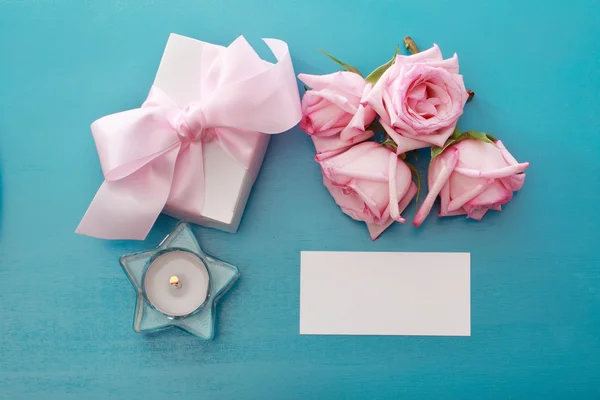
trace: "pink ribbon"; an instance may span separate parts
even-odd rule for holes
[[[299,96],[288,48],[285,42],[274,39],[264,39],[279,61],[275,65],[260,59],[243,37],[239,37],[227,48],[206,44],[203,49],[199,101],[181,107],[157,86],[153,86],[147,99],[140,108],[106,116],[94,122],[91,127],[105,179],[76,231],[81,234],[108,239],[144,239],[166,204],[183,199],[202,207],[204,200],[203,144],[214,140],[229,154],[247,169],[251,162],[253,137],[261,132],[271,134],[283,132],[297,124],[301,117]]]

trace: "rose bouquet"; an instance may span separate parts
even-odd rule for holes
[[[364,78],[357,69],[325,53],[329,57],[342,66],[345,70],[326,75],[299,74],[299,78],[305,85],[306,92],[302,100],[302,119],[299,126],[312,138],[317,154],[315,159],[321,166],[324,184],[343,212],[356,220],[365,222],[373,241],[395,221],[406,222],[401,214],[420,189],[420,178],[415,168],[406,162],[407,152],[423,148],[431,148],[431,160],[427,178],[429,190],[412,223],[419,227],[431,210],[438,195],[442,201],[439,216],[465,215],[469,218],[480,220],[489,209],[499,211],[502,205],[511,200],[514,192],[521,189],[529,163],[518,163],[501,142],[491,135],[476,131],[461,132],[456,126],[466,104],[475,94],[465,88],[456,53],[452,58],[444,59],[437,45],[420,53],[411,37],[406,37],[403,42],[411,55],[400,55],[398,49],[391,60]]]

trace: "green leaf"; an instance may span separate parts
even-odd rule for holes
[[[363,76],[362,75],[358,69],[352,66],[345,63],[333,56],[329,54],[323,50],[319,50],[335,62],[340,65],[348,71],[351,72],[355,73],[361,76]]]
[[[413,164],[406,162],[405,163],[408,167],[410,170],[412,175],[415,179],[417,184],[417,193],[415,199],[416,204],[418,205],[418,201],[420,196],[421,188],[421,180],[419,172]]]
[[[366,82],[371,83],[373,86],[378,81],[385,72],[388,69],[393,65],[399,52],[399,46],[397,46],[396,50],[393,57],[386,63],[377,68],[373,71],[365,78]]]
[[[485,133],[476,131],[469,131],[465,133],[465,134],[469,136],[473,139],[482,141],[487,143],[494,144],[494,142],[488,138],[488,137]]]
[[[452,135],[451,135],[449,139],[453,139],[455,140],[459,138],[462,134],[462,133],[458,127],[459,126],[457,126],[454,131]]]
[[[388,138],[380,144],[383,144],[381,145],[395,152],[397,148],[397,144],[392,140]]]
[[[432,146],[431,149],[431,158],[430,165],[433,160],[433,159],[442,153],[445,148],[446,147],[442,147]]]
[[[494,135],[488,134],[486,132],[486,136],[489,137],[487,138],[494,142],[498,141],[497,140]]]

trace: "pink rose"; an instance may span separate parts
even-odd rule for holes
[[[418,190],[413,182],[410,170],[402,161],[398,160],[398,156],[388,149],[375,142],[365,142],[356,145],[344,152],[320,162],[322,169],[324,184],[344,213],[355,219],[366,223],[372,240],[374,240],[395,221],[405,222],[400,214],[407,206]]]
[[[373,132],[364,130],[376,117],[375,111],[367,105],[365,97],[372,87],[359,74],[343,71],[325,75],[317,75],[299,74],[299,79],[313,89],[305,93],[302,100],[302,119],[299,127],[312,136],[317,152],[317,159],[322,159],[340,153],[354,144],[361,142],[373,136]]]
[[[454,145],[450,146],[434,159],[429,169],[428,174],[429,193],[415,216],[414,225],[420,226],[429,213],[436,198],[439,194],[441,198],[441,210],[438,216],[447,216],[467,214],[468,218],[480,220],[489,209],[501,211],[501,206],[512,199],[514,191],[520,190],[524,182],[525,176],[522,172],[528,167],[529,163],[518,163],[503,145],[501,141],[496,141],[495,145],[478,140],[464,140]]]
[[[456,54],[450,59],[444,60],[438,47],[434,45],[431,49],[409,56],[398,55],[393,65],[382,75],[368,95],[368,102],[380,116],[380,122],[388,134],[398,145],[398,154],[411,150],[432,146],[442,147],[446,141],[452,134],[468,97],[462,76],[458,74],[459,67]]]

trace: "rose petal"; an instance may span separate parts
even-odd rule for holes
[[[359,143],[368,139],[375,134],[371,131],[361,132],[361,135],[356,135],[347,141],[341,140],[340,135],[322,137],[321,135],[317,135],[311,136],[314,145],[317,152],[315,159],[318,163],[327,159],[341,153],[348,149],[357,143]]]
[[[511,165],[506,162],[502,154],[495,145],[478,140],[464,140],[455,145],[460,151],[461,156],[459,162],[458,167],[471,169],[481,171],[488,171],[495,170]]]
[[[330,193],[336,203],[345,214],[356,220],[363,221],[373,222],[374,219],[369,212],[365,212],[365,205],[359,197],[353,194],[348,194],[344,187],[336,185],[323,173],[323,183]]]
[[[482,193],[468,201],[468,206],[489,206],[497,204],[504,204],[508,202],[512,197],[512,191],[506,189],[506,188],[500,181],[496,180],[492,180],[492,183],[488,185]]]
[[[339,71],[331,74],[319,75],[299,74],[298,77],[301,81],[315,91],[331,88],[335,88],[340,92],[354,95],[360,97],[367,82],[359,75],[355,73],[347,71]]]
[[[389,218],[388,220],[381,224],[377,223],[367,223],[367,227],[370,235],[371,240],[376,240],[394,221],[393,219]]]
[[[449,183],[450,190],[449,194],[451,199],[455,199],[463,195],[464,193],[473,191],[477,187],[481,184],[485,185],[487,180],[485,179],[481,179],[468,177],[457,173],[453,173],[448,181]],[[459,158],[459,160],[457,164],[461,163]]]
[[[435,167],[439,168],[439,172],[433,179],[433,185],[430,189],[426,197],[418,211],[413,222],[416,227],[419,227],[430,212],[436,197],[437,197],[444,185],[448,180],[457,163],[459,154],[458,149],[451,147],[445,151],[434,160],[434,163],[441,163]]]
[[[339,179],[345,180],[350,179],[363,179],[376,182],[384,182],[387,188],[388,179],[387,170],[388,154],[389,150],[374,142],[364,142],[353,146],[346,151],[321,162],[321,165],[323,169],[333,174],[330,178],[335,182]]]
[[[418,189],[415,183],[411,181],[410,187],[406,193],[402,198],[398,204],[399,213],[401,214],[408,206],[416,194],[418,190]]]
[[[516,174],[506,178],[503,178],[502,181],[507,189],[514,191],[517,191],[521,189],[523,185],[525,180],[526,174],[522,173],[520,174]]]
[[[385,190],[385,186],[378,182],[373,182],[366,180],[351,180],[347,187],[353,191],[355,195],[362,201],[376,220],[382,219],[383,214],[387,206],[388,196]]]
[[[463,193],[459,196],[455,198],[448,204],[447,209],[450,212],[455,211],[463,207],[463,205],[483,193],[494,181],[490,179],[491,180],[482,181],[476,186],[472,189]]]
[[[392,73],[392,68],[390,67],[384,73],[373,87],[366,97],[366,100],[368,103],[382,119],[389,121],[389,116],[385,109],[383,102],[383,94],[387,86],[388,81],[391,73]]]
[[[488,207],[482,206],[475,206],[473,207],[465,207],[465,208],[467,212],[467,218],[469,218],[477,220],[481,220],[488,210]]]
[[[456,172],[469,177],[478,178],[502,178],[507,177],[514,174],[522,172],[530,165],[526,162],[497,169],[498,170],[484,171],[479,171],[474,169],[459,167],[456,168],[455,171]]]
[[[500,140],[496,140],[495,144],[500,151],[501,151],[502,155],[506,162],[510,165],[514,165],[518,164],[517,160],[511,155],[503,144]]]
[[[440,193],[440,197],[441,205],[440,210],[437,216],[453,216],[466,214],[466,211],[462,207],[454,211],[448,211],[448,206],[450,202],[450,185],[448,181],[443,187]]]
[[[419,135],[415,137],[411,137],[411,139],[422,138],[423,142],[428,145],[424,147],[428,147],[434,145],[438,147],[443,147],[447,140],[454,132],[457,123],[454,123],[445,128],[440,129],[437,133],[426,135]]]
[[[438,68],[442,68],[453,74],[458,74],[459,72],[459,66],[458,57],[456,53],[451,58],[443,60],[433,62],[429,62],[428,65],[434,67]]]
[[[397,145],[397,149],[396,154],[401,154],[406,152],[412,150],[428,147],[430,145],[428,143],[400,135],[397,131],[388,125],[384,122],[380,120],[380,123],[386,132],[390,137]]]
[[[408,98],[411,99],[419,101],[423,101],[427,100],[426,91],[426,83],[421,83],[412,88],[408,95]]]
[[[307,92],[303,98],[303,102],[306,98],[311,100],[306,107],[303,107],[303,114],[312,113],[330,104],[335,105],[344,112],[353,115],[357,111],[360,101],[360,96],[354,96],[340,93],[333,90],[323,89],[324,90],[316,91],[312,90]],[[312,98],[318,98],[322,99],[320,103]]]
[[[414,110],[422,116],[427,118],[436,116],[438,111],[436,107],[432,104],[427,102],[420,102],[415,105]]]
[[[357,111],[345,128],[342,131],[340,135],[341,140],[345,141],[352,140],[353,137],[357,136],[361,136],[365,130],[365,126],[369,125],[375,118],[376,114],[373,109],[373,108],[369,106],[365,107],[361,105],[359,106]]]
[[[394,64],[407,65],[413,64],[422,63],[438,62],[443,60],[443,57],[441,51],[437,45],[433,43],[433,47],[415,54],[407,56],[403,55],[397,55],[396,60]]]
[[[396,221],[404,223],[405,221],[400,214],[401,212],[399,208],[399,198],[403,199],[410,188],[411,178],[411,173],[408,167],[403,162],[399,162],[398,157],[399,156],[390,151],[389,158],[389,209],[390,217]]]

